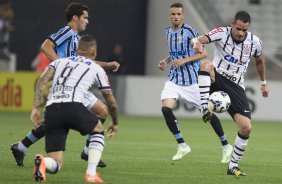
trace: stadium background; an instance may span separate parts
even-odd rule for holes
[[[29,111],[32,101],[34,82],[39,74],[32,72],[30,65],[33,59],[38,52],[40,45],[49,34],[54,32],[65,24],[64,9],[71,2],[82,2],[90,6],[90,24],[85,32],[94,35],[98,41],[98,60],[107,60],[115,44],[120,43],[124,48],[125,64],[120,67],[126,68],[125,73],[121,74],[110,74],[111,83],[122,113],[133,115],[160,115],[160,95],[167,73],[159,71],[156,66],[160,59],[168,55],[165,42],[164,29],[170,25],[167,14],[169,5],[175,1],[168,0],[166,1],[156,0],[94,0],[76,1],[66,0],[62,1],[14,0],[11,5],[16,15],[12,23],[15,28],[10,34],[9,50],[11,54],[11,59],[10,63],[0,61],[1,70],[0,77],[0,111]],[[247,92],[255,119],[282,120],[282,116],[279,112],[280,107],[278,100],[281,89],[282,69],[279,39],[274,36],[280,29],[282,19],[277,12],[281,12],[282,4],[279,0],[258,0],[254,1],[248,0],[228,0],[224,1],[216,0],[181,0],[185,8],[185,21],[197,28],[201,34],[219,25],[228,25],[235,12],[240,9],[248,10],[252,17],[251,31],[261,37],[264,43],[265,53],[267,60],[267,76],[270,87],[270,96],[267,100],[261,97],[259,81],[255,71],[255,64],[250,64],[246,82]],[[176,111],[180,115],[186,116],[199,117],[198,113],[193,108],[179,104]],[[208,46],[209,58],[213,56],[212,46]],[[6,67],[10,72],[4,71]]]

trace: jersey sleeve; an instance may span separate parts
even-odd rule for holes
[[[219,28],[216,28],[205,34],[205,35],[208,39],[210,44],[210,42],[218,41],[222,39],[226,33],[227,29],[226,31],[226,28],[222,27],[217,27]]]
[[[199,37],[199,34],[193,27],[192,30],[194,34],[192,34],[193,36],[193,38],[195,38]]]
[[[96,81],[98,85],[98,89],[101,90],[110,90],[111,88],[108,78],[108,77],[104,69],[100,66],[96,64],[95,66],[95,70],[97,71],[96,77]]]
[[[57,47],[68,39],[73,35],[73,30],[68,26],[65,27],[61,29],[56,33],[52,34],[47,38],[52,41],[56,46]]]
[[[53,68],[54,71],[56,71],[56,67],[58,63],[58,60],[55,60],[51,62],[48,66],[52,68]],[[47,68],[47,67],[46,66],[46,68]]]
[[[186,30],[188,30],[188,36],[191,41],[194,37],[195,38],[199,37],[199,35],[198,33],[194,28],[190,27]]]
[[[256,43],[255,46],[256,49],[254,55],[253,53],[253,57],[257,58],[262,55],[263,52],[262,49],[263,51],[262,46],[262,41],[257,37],[256,41],[254,42]]]

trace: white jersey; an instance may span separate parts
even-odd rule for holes
[[[247,32],[246,38],[243,42],[239,43],[234,42],[232,38],[231,33],[232,27],[219,27],[204,35],[209,39],[209,42],[215,42],[215,47],[214,53],[213,64],[217,72],[228,79],[238,84],[244,88],[244,75],[247,69],[251,56],[258,57],[262,54],[262,44],[259,38],[251,33],[252,32]]]
[[[106,89],[110,89],[110,85],[106,73],[103,68],[91,60],[81,56],[66,58],[57,59],[48,65],[53,68],[55,72],[52,83],[52,87],[49,90],[48,100],[46,106],[50,105],[53,103],[76,102],[83,103],[85,96],[92,85],[96,85],[101,90]]]

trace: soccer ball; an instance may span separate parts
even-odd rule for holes
[[[230,105],[231,105],[231,101],[229,95],[223,91],[217,91],[213,93],[212,93],[209,98],[208,104],[208,108],[212,111],[219,113],[221,113],[227,111]]]

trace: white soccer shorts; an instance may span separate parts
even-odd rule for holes
[[[92,92],[89,91],[85,94],[83,104],[90,112],[91,109],[97,101],[98,99]]]
[[[200,94],[198,84],[195,84],[187,86],[176,85],[176,84],[170,81],[166,81],[164,88],[162,91],[161,96],[161,100],[168,99],[173,99],[173,98],[183,102],[184,103],[190,103],[195,107],[198,109],[201,109],[201,105]]]

